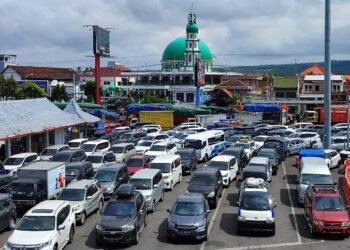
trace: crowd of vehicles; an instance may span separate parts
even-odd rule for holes
[[[96,243],[102,246],[105,242],[135,244],[140,241],[140,235],[147,224],[148,212],[155,212],[159,202],[163,201],[167,191],[172,191],[185,175],[190,175],[186,193],[178,195],[172,207],[168,209],[167,234],[169,240],[180,238],[192,238],[202,241],[208,240],[209,213],[216,208],[225,188],[229,188],[233,181],[241,182],[237,201],[237,230],[239,234],[254,231],[266,231],[274,235],[278,218],[275,212],[276,203],[272,194],[270,185],[276,177],[282,162],[291,155],[297,155],[298,176],[297,181],[298,202],[305,205],[305,217],[312,233],[350,234],[350,221],[345,212],[347,208],[335,187],[330,169],[340,166],[346,159],[350,158],[350,151],[314,149],[321,143],[319,128],[309,123],[300,123],[290,126],[272,125],[257,123],[246,126],[216,128],[210,131],[197,122],[189,122],[167,131],[162,131],[162,126],[147,123],[132,132],[129,127],[115,128],[113,136],[89,140],[84,138],[69,141],[67,145],[56,145],[48,147],[42,154],[30,153],[10,156],[4,163],[5,172],[1,176],[12,178],[3,185],[5,195],[0,193],[0,208],[6,208],[6,220],[2,221],[1,228],[16,229],[6,243],[4,249],[24,248],[34,245],[39,249],[60,249],[66,244],[72,241],[76,225],[83,225],[90,214],[98,211],[100,215],[94,230]],[[23,232],[34,231],[33,238],[23,238]],[[17,209],[25,213],[21,220],[17,222]],[[42,230],[46,237],[36,238]],[[338,216],[333,216],[331,212],[336,212]],[[205,163],[200,168],[198,163]]]

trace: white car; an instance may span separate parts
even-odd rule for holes
[[[239,141],[235,143],[234,143],[233,147],[243,147],[244,150],[249,160],[251,159],[255,150],[255,143],[254,141],[246,142]]]
[[[136,153],[139,154],[143,154],[149,150],[151,146],[156,143],[161,141],[147,140],[139,140],[141,141],[137,142],[135,149],[136,147]]]
[[[32,208],[24,215],[15,229],[5,244],[3,250],[28,249],[54,250],[63,249],[67,244],[72,242],[74,234],[76,222],[75,219],[75,215],[71,206],[68,201],[58,200],[48,200],[40,203]]]
[[[128,159],[132,156],[136,155],[136,149],[133,143],[119,143],[111,146],[110,151],[112,151],[114,154],[116,158],[116,162],[119,163],[126,163]]]
[[[103,165],[106,163],[113,162],[117,163],[116,162],[116,157],[112,151],[107,151],[109,152],[95,152],[90,155],[86,158],[86,161],[89,161],[92,165],[95,172]]]
[[[302,122],[298,123],[294,123],[294,124],[289,126],[289,128],[296,130],[297,129],[302,129],[308,127],[306,126],[310,126],[314,124],[313,123],[307,122]]]
[[[71,148],[67,145],[61,144],[57,145],[54,145],[50,146],[43,150],[40,154],[40,159],[43,160],[50,160],[54,154],[55,155],[58,152],[65,151],[63,150],[68,150]]]
[[[80,149],[81,145],[89,141],[88,138],[81,138],[77,139],[74,139],[69,141],[68,144],[69,148],[72,149]]]
[[[339,167],[341,163],[341,158],[339,153],[335,150],[330,149],[326,149],[324,150],[325,154],[325,160],[329,168],[332,168]]]
[[[222,177],[224,186],[228,187],[232,181],[236,179],[238,171],[238,165],[236,160],[234,156],[222,155],[220,155],[213,158],[208,162],[207,167],[215,168],[220,170]]]
[[[255,147],[257,151],[260,147],[262,147],[263,146],[265,141],[268,136],[264,135],[258,135],[260,136],[255,136],[253,139],[254,143],[255,141]]]
[[[141,131],[144,131],[148,134],[146,135],[152,136],[154,136],[158,135],[161,131],[160,129],[156,128],[142,128]]]
[[[30,162],[40,160],[40,159],[37,153],[19,153],[21,154],[16,154],[11,156],[4,161],[3,163],[6,173],[10,175],[14,175],[16,173],[17,169],[21,167]]]
[[[287,137],[290,138],[299,138],[303,140],[306,146],[307,147],[312,148],[313,144],[317,144],[318,146],[321,142],[322,143],[321,139],[318,133],[314,132],[302,132],[294,134],[293,134]]]
[[[152,145],[152,147],[144,154],[146,155],[153,159],[158,156],[168,154],[174,154],[177,150],[175,143],[169,142],[159,142]]]
[[[114,128],[114,131],[131,131],[130,127],[126,126],[122,126]]]
[[[81,145],[81,149],[85,152],[87,156],[95,152],[105,152],[109,151],[110,146],[110,142],[108,140],[102,139],[96,139],[98,140],[89,141]]]
[[[141,127],[141,130],[145,130],[151,128],[155,128],[159,130],[160,132],[162,130],[161,126],[156,124],[147,124],[149,125],[145,125]]]

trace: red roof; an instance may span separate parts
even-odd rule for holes
[[[116,68],[110,67],[101,67],[100,69],[100,73],[101,77],[114,77],[121,76],[120,72],[122,72]],[[84,77],[90,77],[95,76],[95,72],[93,68],[91,71],[85,72],[80,75],[80,76]]]
[[[63,79],[72,79],[75,72],[73,69],[69,68],[57,68],[45,67],[23,66],[8,66],[5,70],[8,68],[12,68],[16,73],[20,75],[22,79],[34,79],[38,80],[40,79],[51,80],[58,79],[56,80]]]
[[[300,74],[304,76],[307,75],[324,75],[324,68],[321,66],[317,64],[314,65],[309,67],[300,73]]]
[[[348,83],[350,83],[350,75],[344,75],[343,78],[344,76],[344,80]]]
[[[116,64],[117,71],[118,70],[122,72],[126,71],[130,71],[131,70],[127,67],[121,64]]]

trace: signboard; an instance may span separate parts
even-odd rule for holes
[[[105,132],[104,123],[100,121],[97,123],[96,133],[104,133]]]
[[[200,59],[196,59],[195,66],[195,85],[201,87],[203,87],[205,84],[205,63],[204,61]]]
[[[98,55],[103,56],[109,57],[110,55],[110,31],[104,29],[99,27],[100,26],[93,26],[93,53]]]
[[[48,81],[46,80],[29,80],[23,81],[25,80],[19,80],[21,81],[17,81],[18,86],[21,87],[27,82],[33,83],[40,87],[41,88],[48,94],[49,94]]]

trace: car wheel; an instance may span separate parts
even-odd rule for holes
[[[84,210],[81,215],[81,217],[79,223],[80,225],[84,225],[86,218],[86,214]]]
[[[171,180],[170,188],[171,192],[174,188],[174,185],[172,181]]]
[[[212,207],[214,209],[216,209],[217,205],[217,199],[218,199],[215,195],[214,201]]]
[[[163,189],[162,192],[161,196],[160,201],[164,201],[164,197],[165,193]]]
[[[148,223],[148,215],[149,214],[145,213],[144,223],[144,227],[146,227]]]
[[[9,230],[14,230],[16,226],[16,219],[14,217],[10,217],[9,222],[9,228],[8,226]]]
[[[58,248],[57,243],[53,248],[53,250],[58,250]]]
[[[135,237],[133,241],[133,245],[137,245],[139,242],[140,233],[138,229],[139,228],[136,228],[135,233]]]
[[[100,212],[98,213],[102,214],[103,206],[103,202],[104,201],[100,200],[98,207],[96,211],[96,212]]]
[[[188,175],[192,175],[192,170],[191,165],[189,168]]]
[[[103,243],[103,242],[99,237],[98,238],[96,234],[95,237],[95,241],[96,245],[102,245]]]
[[[183,182],[182,181],[182,174],[180,174],[179,177],[179,183]]]
[[[155,202],[154,201],[152,203],[151,210],[152,214],[155,210]]]
[[[310,224],[309,223],[310,233],[313,237],[315,234],[315,233],[313,229],[312,224]]]
[[[69,237],[68,244],[72,243],[73,242],[74,234],[74,227],[72,226],[69,233]]]
[[[123,160],[122,163],[125,164],[125,160]]]
[[[204,162],[207,162],[208,160],[208,155],[206,154],[205,153]]]
[[[274,236],[275,234],[275,225],[274,223],[273,228],[271,232],[271,236]]]
[[[203,241],[207,241],[208,239],[208,230],[206,230],[205,235],[203,239]]]

